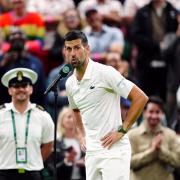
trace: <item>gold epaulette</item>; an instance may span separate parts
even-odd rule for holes
[[[37,108],[43,111],[45,111],[45,109],[40,105],[36,105]]]
[[[3,105],[0,105],[0,110],[5,108],[5,104],[1,104]]]

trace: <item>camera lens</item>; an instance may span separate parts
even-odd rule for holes
[[[24,41],[19,39],[15,40],[11,43],[11,49],[9,50],[13,51],[17,51],[19,52],[23,51],[24,47]]]

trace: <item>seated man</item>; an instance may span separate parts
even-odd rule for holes
[[[97,61],[103,63],[106,61],[107,53],[113,46],[113,50],[115,45],[116,48],[116,51],[117,53],[122,54],[124,46],[124,38],[123,34],[119,28],[113,27],[108,26],[103,23],[102,15],[100,13],[97,9],[93,7],[93,8],[87,10],[86,13],[86,18],[89,26],[85,27],[84,32],[86,35],[88,39],[91,50],[91,58],[95,61]]]

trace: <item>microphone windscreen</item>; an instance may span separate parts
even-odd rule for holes
[[[66,65],[62,65],[64,66],[60,69],[59,74],[61,77],[66,77],[72,70],[72,66],[69,64],[64,64]]]

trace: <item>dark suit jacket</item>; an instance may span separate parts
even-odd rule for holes
[[[149,66],[151,60],[156,59],[162,59],[161,54],[160,45],[152,36],[152,27],[151,12],[153,7],[151,1],[150,3],[143,7],[138,10],[133,23],[130,31],[131,37],[133,41],[138,48],[138,52],[137,63],[138,69],[143,69]],[[169,3],[167,1],[167,4],[165,8],[165,26],[164,24],[165,34],[166,34],[174,32],[175,33],[178,26],[177,17],[176,19],[177,13],[177,12],[173,6]]]

